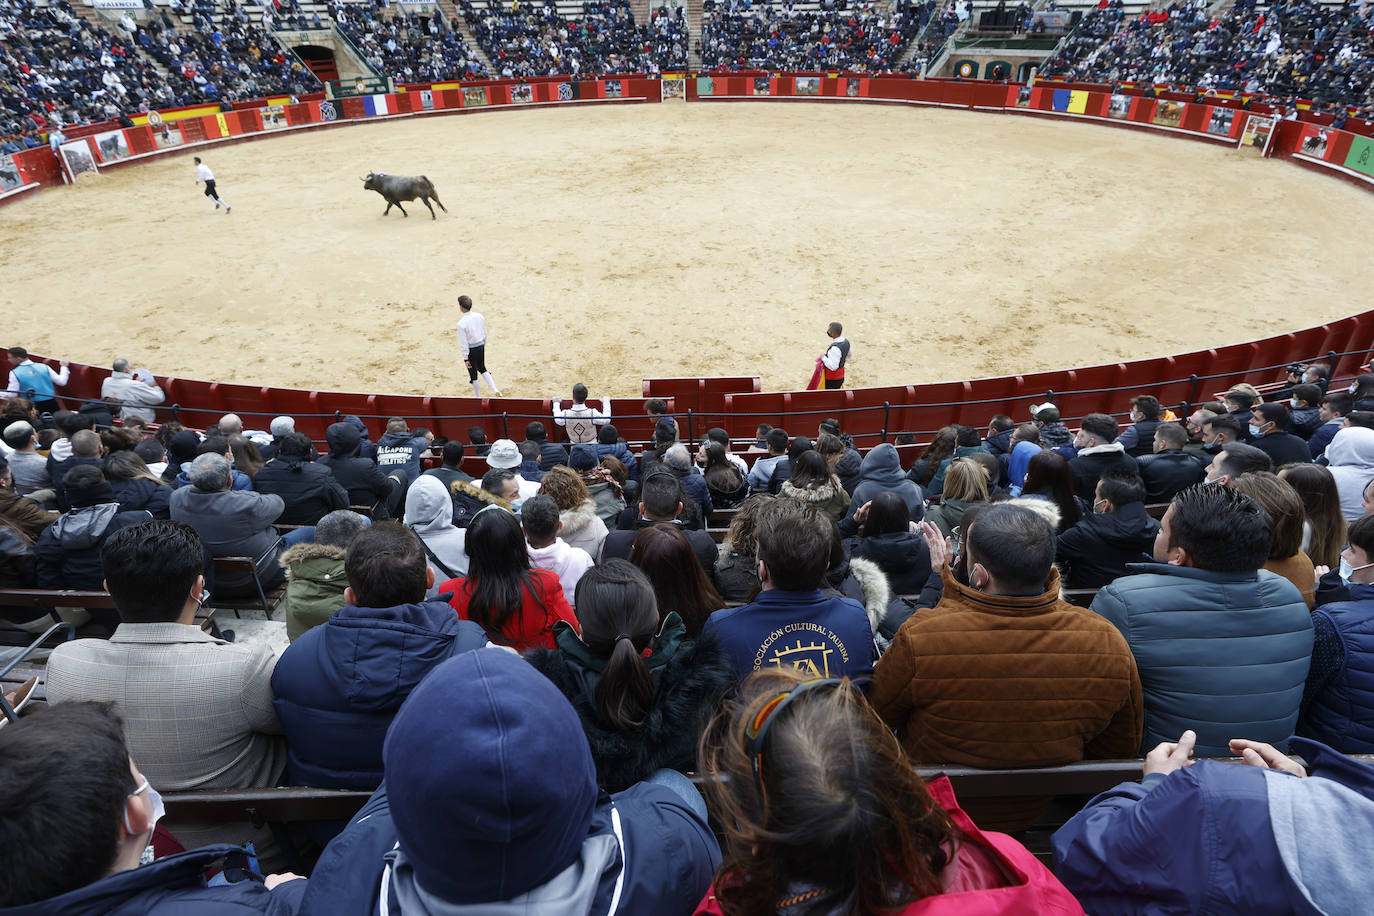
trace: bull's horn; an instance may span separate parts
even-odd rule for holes
[[[361,182],[362,181],[366,181],[367,179],[367,177],[363,176],[365,177],[360,177]]]

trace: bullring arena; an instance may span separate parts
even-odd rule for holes
[[[849,386],[895,385],[1012,374],[1149,357],[1263,337],[1352,313],[1374,282],[1367,237],[1350,227],[1374,225],[1374,197],[1350,184],[1234,149],[1102,126],[934,109],[750,102],[604,106],[371,123],[196,150],[213,168],[233,214],[213,211],[192,181],[191,151],[103,172],[5,206],[0,224],[5,270],[0,295],[13,341],[95,366],[126,350],[161,375],[312,389],[447,395],[468,393],[453,330],[459,293],[472,294],[491,329],[490,363],[505,395],[545,398],[582,379],[597,393],[636,396],[642,377],[759,375],[764,391],[802,388],[831,319],[842,320],[855,347]],[[359,177],[372,170],[429,176],[449,210],[433,222],[418,201],[383,218],[383,199],[362,189]]]

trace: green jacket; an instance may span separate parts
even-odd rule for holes
[[[327,621],[333,613],[345,605],[344,592],[348,585],[344,566],[345,548],[311,543],[301,543],[290,548],[281,555],[280,562],[285,569],[288,581],[283,604],[289,640],[293,641],[308,630]]]

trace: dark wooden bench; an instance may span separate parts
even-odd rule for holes
[[[1060,766],[1017,769],[983,769],[954,765],[917,767],[917,772],[928,781],[943,775],[949,778],[956,797],[962,800],[977,798],[1054,797],[1059,801],[1039,824],[1015,836],[1037,857],[1051,865],[1050,837],[1087,799],[1124,782],[1138,781],[1143,773],[1141,759],[1083,761]],[[206,790],[164,793],[163,797],[169,820],[200,823],[227,823],[248,822],[258,826],[320,821],[346,821],[352,818],[372,794],[367,791],[323,789],[304,787]],[[699,787],[712,779],[711,775],[689,775],[690,780]],[[1374,766],[1374,755],[1355,755],[1353,759]],[[1240,765],[1241,758],[1217,758],[1226,763]]]

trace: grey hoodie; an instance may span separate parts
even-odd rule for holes
[[[468,569],[468,558],[465,548],[465,531],[453,525],[452,517],[453,505],[447,489],[437,477],[421,475],[414,482],[406,494],[404,523],[419,535],[427,548],[426,561],[435,574],[435,584],[425,593],[428,599],[438,594],[438,585],[452,578],[466,576]]]
[[[416,883],[413,871],[399,847],[387,854],[388,868],[382,879],[381,894],[386,895],[389,882],[400,905],[400,916],[579,916],[590,912],[598,891],[602,875],[620,862],[620,848],[614,835],[598,834],[587,838],[582,845],[579,857],[574,863],[545,883],[512,900],[477,903],[451,903],[427,893]]]

